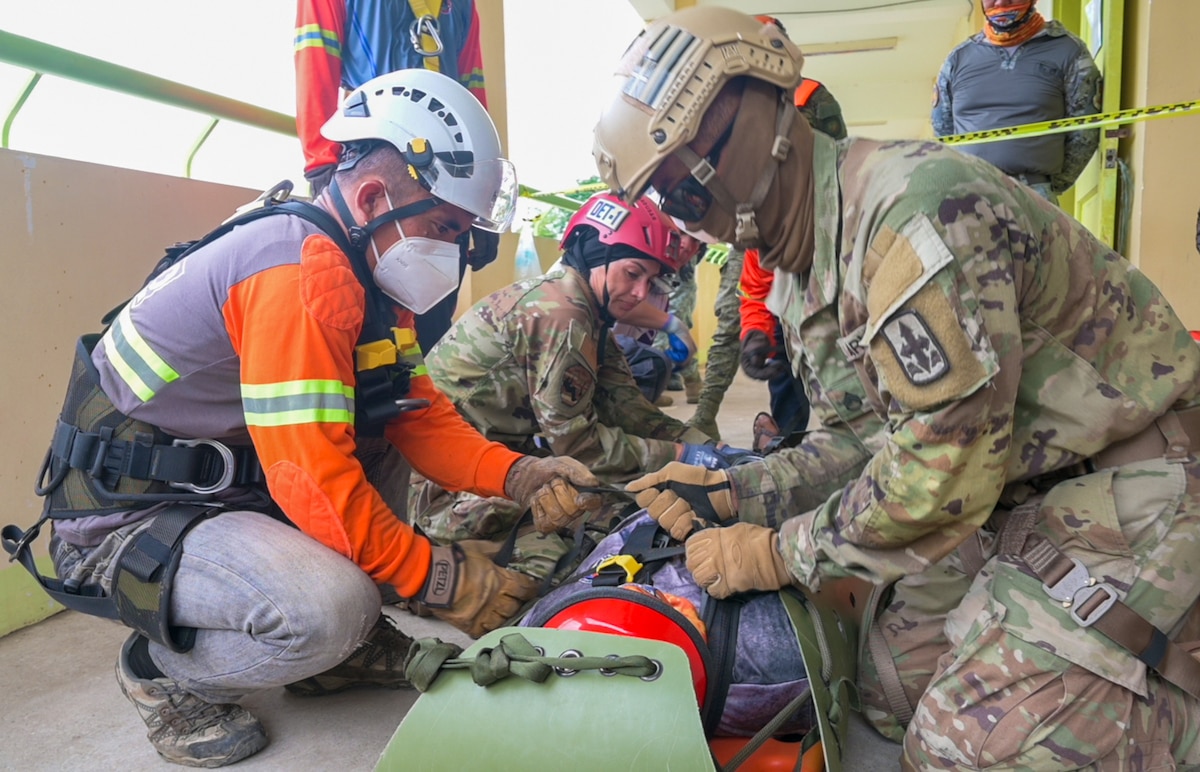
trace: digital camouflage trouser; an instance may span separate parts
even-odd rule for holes
[[[716,439],[720,439],[716,419],[726,392],[732,384],[739,365],[741,324],[738,291],[744,258],[744,251],[731,249],[726,263],[721,267],[719,284],[715,302],[717,324],[709,348],[697,410],[688,424]]]
[[[1079,626],[1063,603],[1051,599],[1025,560],[1001,553],[997,538],[981,540],[983,568],[971,579],[961,550],[921,575],[902,579],[878,616],[875,628],[890,652],[914,716],[903,735],[905,767],[915,769],[1157,769],[1200,764],[1200,701],[1143,664],[1133,653],[1091,627]],[[1200,464],[1154,459],[1069,479],[1051,488],[1038,505],[1031,533],[1082,564],[1092,578],[1114,588],[1127,606],[1189,652],[1200,647]],[[865,716],[896,740],[900,733],[874,661],[867,661],[860,674]]]
[[[697,272],[695,264],[688,264],[679,273],[679,281],[670,296],[669,309],[690,331],[693,325],[695,308],[697,300]],[[697,360],[694,356],[687,365],[679,371],[685,380],[699,378],[699,366]],[[665,352],[669,347],[669,337],[665,334],[657,334],[653,340],[653,347]]]

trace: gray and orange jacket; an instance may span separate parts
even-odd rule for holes
[[[378,583],[392,584],[403,597],[417,594],[426,578],[430,557],[429,543],[398,519],[369,482],[355,455],[355,349],[363,325],[366,294],[345,254],[312,224],[296,216],[275,216],[244,224],[188,256],[148,283],[121,312],[92,353],[102,388],[120,412],[182,438],[212,438],[231,444],[254,443],[272,499],[301,531],[355,562]],[[430,407],[400,414],[383,432],[419,473],[452,491],[469,490],[485,496],[503,496],[507,471],[520,456],[498,443],[488,441],[462,419],[421,366],[413,372],[409,397],[429,399]]]

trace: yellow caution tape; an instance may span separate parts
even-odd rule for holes
[[[1200,112],[1200,100],[1128,109],[1114,112],[1032,123],[942,137],[937,139],[946,144],[958,145],[975,144],[1013,138],[1056,134],[1190,114]],[[546,192],[524,185],[519,185],[519,195],[571,211],[577,211],[583,204],[567,197],[572,194],[601,192],[608,187],[603,183],[588,183],[566,191]]]
[[[1113,125],[1171,117],[1200,112],[1200,100],[1122,110],[1116,112],[1096,114],[1020,125],[942,137],[938,139],[943,143],[958,145],[974,144],[1018,137],[1037,136],[1091,129]]]

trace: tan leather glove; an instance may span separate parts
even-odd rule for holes
[[[502,545],[498,543],[469,540],[455,543],[448,547],[433,546],[429,573],[424,586],[415,599],[430,610],[433,615],[475,638],[502,626],[519,612],[524,603],[537,595],[538,583],[532,577],[497,566],[492,559]]]
[[[627,491],[636,493],[636,500],[674,539],[682,541],[692,532],[732,518],[736,513],[736,505],[727,473],[722,470],[709,470],[704,467],[675,462],[671,462],[660,470],[631,481],[626,486]]]
[[[594,511],[600,508],[602,501],[598,493],[579,493],[574,486],[599,487],[599,481],[583,464],[569,457],[539,457],[527,456],[512,464],[505,482],[505,490],[509,497],[519,505],[532,510],[535,528],[541,534],[553,533],[572,524],[590,510]]]
[[[693,534],[685,544],[686,564],[697,584],[715,598],[722,599],[736,593],[758,590],[776,590],[794,582],[778,549],[778,534],[773,529],[749,523],[738,523],[722,528],[711,528]]]

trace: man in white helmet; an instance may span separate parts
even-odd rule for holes
[[[846,576],[867,582],[870,589],[855,596],[865,636],[857,679],[865,718],[902,745],[907,769],[1165,769],[1200,764],[1200,662],[1193,656],[1200,627],[1200,461],[1200,351],[1158,288],[1131,264],[1034,191],[985,162],[934,142],[851,139],[835,142],[794,117],[791,94],[801,76],[801,53],[774,27],[728,9],[705,6],[678,11],[656,20],[629,48],[620,65],[621,88],[606,105],[594,136],[600,176],[627,200],[654,187],[662,209],[689,229],[760,251],[761,264],[776,273],[767,307],[778,316],[819,425],[801,443],[748,465],[718,471],[672,463],[627,485],[657,521],[686,543],[687,568],[714,598],[799,584],[819,593]]]
[[[102,336],[83,336],[71,388],[42,480],[54,526],[51,548],[64,592],[93,600],[116,599],[121,621],[134,629],[115,668],[119,685],[144,718],[153,747],[168,761],[191,766],[220,767],[255,753],[268,743],[260,722],[235,703],[251,691],[285,685],[297,695],[323,695],[354,686],[406,687],[403,666],[411,640],[381,613],[381,590],[418,600],[436,615],[475,637],[502,624],[536,591],[533,580],[494,565],[489,544],[435,546],[405,523],[404,491],[385,475],[369,480],[359,453],[364,436],[379,434],[422,474],[451,490],[506,497],[553,517],[586,503],[572,485],[597,485],[593,475],[572,459],[527,457],[480,436],[433,385],[407,331],[395,327],[400,308],[419,313],[452,290],[458,281],[456,238],[473,226],[502,231],[509,226],[517,184],[489,116],[464,87],[443,75],[419,68],[380,76],[350,94],[323,132],[344,147],[341,163],[317,203],[316,220],[286,212],[245,222],[197,248],[146,284]],[[169,540],[156,535],[172,517],[194,517]],[[389,468],[401,478],[405,470],[393,450]]]

